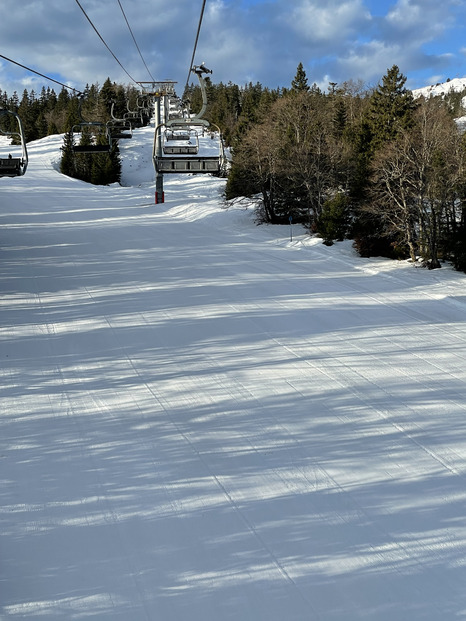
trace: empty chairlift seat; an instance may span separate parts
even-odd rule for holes
[[[187,154],[194,154],[194,155],[198,153],[198,148],[196,145],[189,144],[185,145],[164,145],[163,150],[164,154],[176,154],[180,155]]]
[[[156,166],[159,172],[166,173],[181,173],[185,172],[196,173],[218,173],[221,169],[221,159],[217,156],[204,156],[194,157],[192,156],[188,158],[176,157],[170,158],[166,157],[156,158]]]
[[[190,133],[188,132],[166,132],[165,135],[165,140],[168,141],[186,141],[190,140]]]
[[[73,152],[78,154],[85,153],[91,154],[104,153],[109,153],[110,149],[109,145],[89,144],[91,145],[75,145],[73,148]]]
[[[91,142],[88,144],[83,144],[73,145],[72,149],[74,153],[79,154],[85,153],[90,154],[109,153],[111,150],[111,138],[110,133],[104,124],[95,122],[84,122],[72,127],[73,138],[76,133],[82,133],[83,131],[87,131]],[[105,142],[98,144],[97,139],[98,135],[105,137]]]
[[[132,127],[129,121],[113,119],[106,123],[106,131],[111,141],[116,140],[127,139],[131,139],[133,135]]]
[[[199,140],[197,132],[190,133],[182,132],[165,132],[165,140],[163,144],[163,153],[167,155],[194,155],[198,154],[199,148]]]

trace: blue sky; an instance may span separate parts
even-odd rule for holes
[[[359,81],[367,85],[376,85],[388,68],[396,64],[408,79],[407,86],[414,88],[466,75],[466,0],[329,0],[207,0],[195,62],[205,62],[213,71],[212,79],[216,82],[243,84],[259,82],[272,88],[290,85],[299,62],[303,63],[309,81],[326,90],[329,82]],[[118,82],[131,83],[130,79],[106,48],[86,19],[75,0],[24,0],[10,5],[0,21],[0,53],[24,65],[81,90],[88,83],[101,83],[108,77]],[[151,73],[156,79],[177,81],[180,94],[186,81],[203,0],[120,0],[137,42]],[[80,0],[81,4],[109,47],[129,74],[137,81],[150,80],[127,26],[117,0]],[[60,87],[0,59],[0,88],[9,94],[48,85],[60,91]]]

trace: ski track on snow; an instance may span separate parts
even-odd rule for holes
[[[153,178],[149,153],[152,128],[141,130],[124,147],[123,187],[94,188],[56,173],[60,136],[31,144],[29,173],[20,180],[0,180],[6,202],[0,218],[0,281],[1,408],[3,485],[1,578],[6,589],[0,600],[5,618],[151,620],[348,621],[355,619],[449,621],[466,614],[464,590],[466,535],[464,520],[466,462],[464,385],[465,371],[464,276],[444,269],[438,275],[387,261],[359,259],[343,245],[326,248],[294,227],[296,241],[287,243],[288,227],[256,227],[246,208],[224,208],[220,193],[224,181],[204,176],[166,176],[166,205],[153,206]]]

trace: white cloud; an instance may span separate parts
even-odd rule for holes
[[[286,20],[292,30],[296,31],[301,37],[314,42],[326,42],[327,45],[334,44],[349,37],[356,37],[364,22],[370,22],[370,14],[364,6],[362,0],[348,0],[344,2],[332,1],[324,3],[313,0],[300,0],[288,14]]]
[[[405,54],[405,50],[399,45],[388,45],[381,41],[372,41],[352,50],[347,57],[339,59],[338,63],[342,73],[355,71],[357,76],[367,82],[378,82],[386,72],[386,70],[396,64],[401,65],[400,61],[401,57]],[[374,80],[374,66],[379,67],[378,77]]]
[[[446,0],[439,2],[436,0],[399,0],[387,14],[386,19],[386,24],[392,30],[391,35],[399,39],[402,36],[408,36],[413,40],[421,42],[426,42],[442,35],[453,23],[453,18],[448,9],[458,3]]]

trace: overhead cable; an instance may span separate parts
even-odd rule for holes
[[[113,57],[119,65],[128,76],[134,83],[139,84],[128,72],[116,56],[109,47],[103,38],[100,34],[95,26],[78,0],[75,0],[79,7],[90,24],[102,42]]]
[[[0,57],[28,71],[46,79],[47,80],[53,82],[77,93],[78,95],[82,92],[70,86],[52,78],[34,70],[11,59],[1,54],[0,53]]]
[[[206,1],[207,0],[203,0],[198,27],[195,42],[192,56],[187,77],[187,79],[185,89],[188,88],[189,84],[189,80],[191,72],[194,62],[199,36],[201,28]]]
[[[152,80],[153,81],[155,82],[155,78],[152,75],[143,57],[140,49],[136,40],[125,13],[121,3],[120,0],[117,0],[126,23],[129,30],[133,39],[135,45],[138,51],[142,61],[148,73]]]

